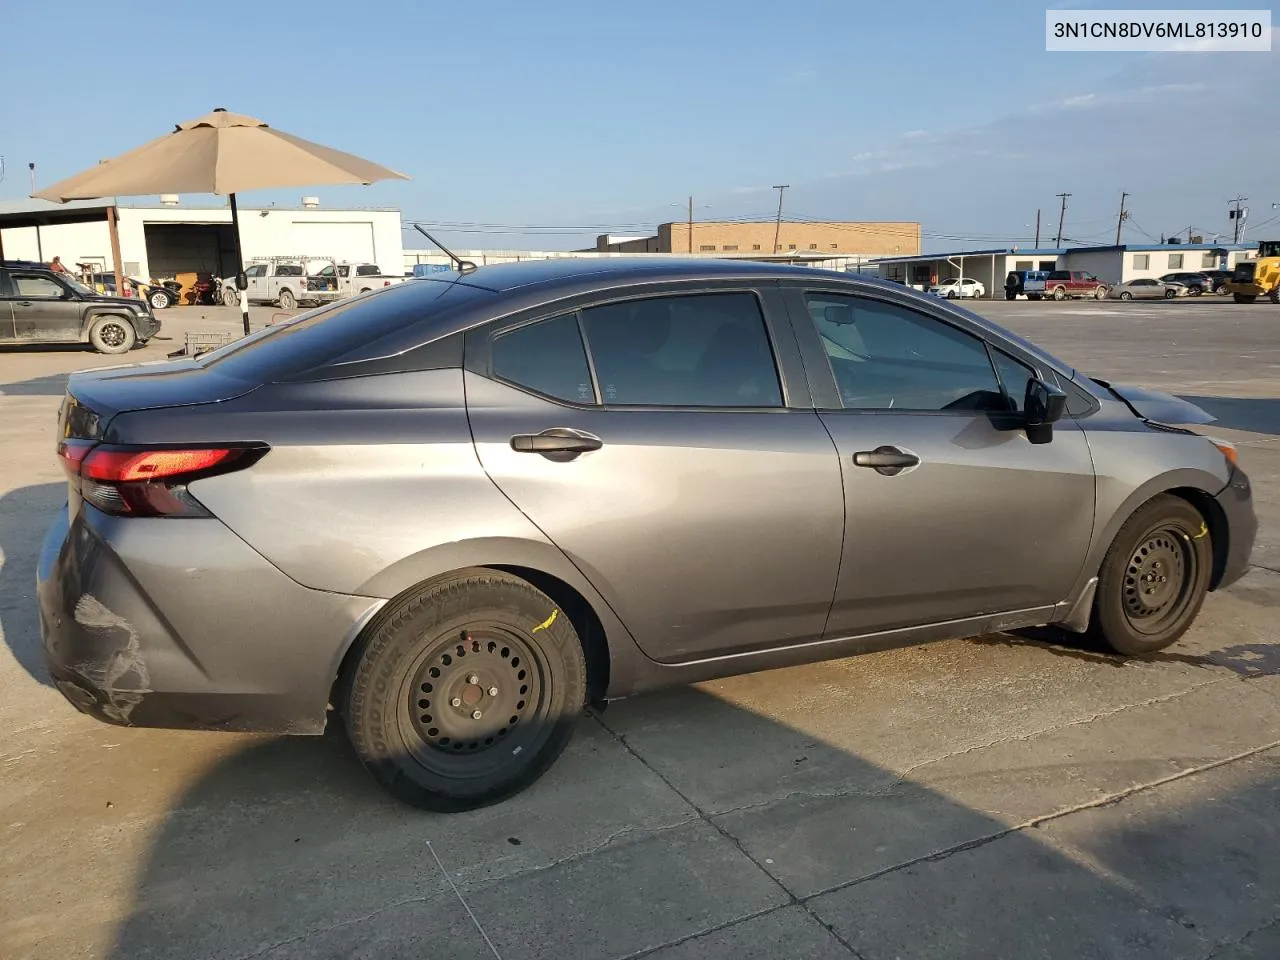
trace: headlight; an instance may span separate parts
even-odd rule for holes
[[[1238,453],[1236,445],[1228,441],[1212,437],[1206,437],[1223,455],[1226,459],[1231,467],[1236,467],[1238,462]]]

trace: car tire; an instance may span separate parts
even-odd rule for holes
[[[1248,304],[1254,303],[1257,299],[1256,295],[1239,294],[1237,293],[1232,295],[1235,303]]]
[[[1198,286],[1191,286],[1188,291],[1188,295],[1193,297],[1197,297],[1202,295],[1204,291],[1202,287]]]
[[[1042,299],[1042,294],[1027,294],[1029,300],[1038,301]]]
[[[1274,304],[1280,304],[1280,288],[1272,291],[1267,295],[1267,299]]]
[[[586,668],[582,645],[572,622],[547,595],[516,576],[487,569],[471,569],[432,581],[390,606],[369,628],[358,657],[345,672],[341,702],[348,735],[361,761],[384,789],[403,802],[421,809],[445,812],[467,810],[502,801],[529,786],[549,768],[568,743],[586,702]]]
[[[228,306],[235,307],[239,305],[240,292],[234,288],[224,288],[222,298],[223,305]]]
[[[1128,291],[1122,291],[1119,295],[1119,299],[1123,301],[1131,301],[1133,297],[1132,293]]]
[[[166,289],[160,288],[151,291],[148,296],[148,300],[153,310],[160,310],[169,308],[174,302],[174,296]]]
[[[1170,494],[1162,494],[1145,503],[1126,521],[1117,534],[1101,566],[1094,606],[1092,630],[1113,650],[1123,655],[1143,655],[1166,648],[1183,636],[1195,620],[1207,594],[1213,567],[1212,545],[1203,516],[1188,502]]]
[[[297,305],[297,301],[291,290],[285,289],[280,291],[279,296],[279,305],[282,310],[290,311],[296,309]]]
[[[1053,295],[1053,300],[1060,301],[1067,299],[1067,294],[1065,288],[1061,286],[1054,288]]]
[[[1168,300],[1175,299],[1178,295],[1177,291],[1173,289],[1166,289],[1164,293],[1164,299]]]
[[[1005,299],[1010,301],[1015,300],[1017,296],[1016,291],[1006,289],[1005,294]]]
[[[1100,286],[1095,289],[1094,296],[1096,300],[1105,300],[1108,294],[1108,288],[1104,286]]]
[[[107,355],[116,355],[128,353],[136,343],[137,337],[133,325],[127,318],[115,315],[104,315],[94,320],[89,332],[89,341],[97,352]]]

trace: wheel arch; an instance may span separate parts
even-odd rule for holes
[[[1186,501],[1200,513],[1208,530],[1212,551],[1213,562],[1209,586],[1209,590],[1215,590],[1222,580],[1229,555],[1230,537],[1230,529],[1224,510],[1215,498],[1204,490],[1197,487],[1175,487],[1165,491]]]
[[[98,320],[104,317],[115,317],[129,324],[133,329],[136,337],[138,333],[137,323],[130,312],[109,304],[87,306],[82,315],[80,335],[81,342],[88,342],[90,330]]]

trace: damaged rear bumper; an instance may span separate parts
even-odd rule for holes
[[[192,520],[112,518],[83,503],[72,518],[64,505],[46,534],[36,575],[43,649],[54,684],[77,709],[100,720],[118,725],[286,733],[322,733],[332,684],[346,649],[382,601],[310,590],[289,579],[215,519]]]

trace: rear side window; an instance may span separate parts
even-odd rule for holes
[[[378,275],[380,268],[376,265],[371,265],[367,264],[357,266],[356,270],[357,276],[371,276]]]
[[[441,321],[440,335],[453,332],[443,319],[493,296],[492,292],[457,282],[424,280],[420,283],[398,285],[371,297],[346,300],[301,314],[291,322],[266,328],[201,357],[199,362],[226,376],[257,383],[268,382],[301,373],[338,360],[358,350],[375,352],[374,345],[381,338],[412,327],[421,344],[431,340],[436,319]]]
[[[783,402],[778,373],[758,299],[749,291],[656,297],[592,307],[582,311],[583,324],[603,404],[696,407],[781,407]]]
[[[596,400],[576,314],[568,314],[505,331],[494,338],[491,345],[491,362],[493,375],[497,378],[546,396],[573,403],[592,404]]]

